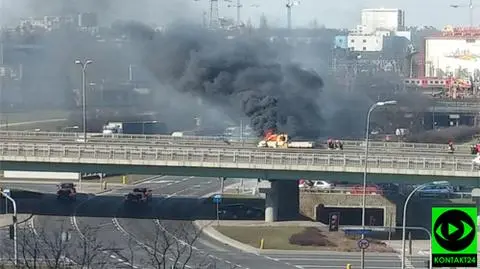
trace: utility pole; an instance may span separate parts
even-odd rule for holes
[[[450,7],[455,8],[468,7],[469,11],[469,23],[470,27],[472,27],[474,26],[473,17],[473,8],[474,10],[473,0],[469,0],[469,3],[466,7],[465,5],[451,4]]]

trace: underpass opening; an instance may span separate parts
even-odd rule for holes
[[[356,226],[362,225],[362,208],[356,207],[331,207],[320,204],[316,206],[316,221],[321,222],[325,224],[329,224],[329,214],[335,212],[340,212],[340,218],[339,225]],[[376,208],[368,207],[365,212],[366,212],[365,224],[368,226],[385,226],[385,208]]]

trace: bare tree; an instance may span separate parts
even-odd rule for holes
[[[50,231],[43,230],[39,231],[26,226],[19,227],[17,234],[18,246],[18,258],[19,268],[31,269],[44,268],[56,269],[75,268],[94,268],[96,269],[111,268],[112,264],[107,262],[107,258],[103,251],[105,248],[102,243],[97,240],[97,230],[86,228],[80,237],[75,231],[66,228],[61,224],[57,229]],[[0,250],[8,259],[8,265],[14,265],[13,245],[10,239],[6,239],[2,245],[9,247],[0,249]]]

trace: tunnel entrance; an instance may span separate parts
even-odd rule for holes
[[[354,226],[358,226],[362,225],[362,208],[358,208],[336,207],[326,207],[323,205],[318,205],[316,208],[316,221],[318,221],[327,224],[329,223],[329,214],[335,212],[340,212],[340,219],[339,224],[342,225]],[[367,226],[385,226],[384,212],[384,208],[366,208],[366,217],[365,221]]]

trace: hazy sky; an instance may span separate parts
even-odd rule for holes
[[[316,0],[301,0],[301,4],[292,10],[292,20],[294,26],[306,26],[315,19],[318,23],[331,27],[351,28],[360,22],[360,9],[365,8],[375,8],[379,7],[392,8],[400,8],[406,11],[406,25],[429,25],[442,27],[448,24],[459,25],[468,25],[468,7],[454,9],[449,7],[450,4],[468,4],[468,0],[338,0],[334,1]],[[76,5],[88,10],[95,6],[108,13],[102,18],[106,20],[122,18],[140,19],[148,22],[161,24],[170,22],[180,18],[194,20],[200,23],[203,11],[209,11],[209,0],[77,0],[0,0],[5,2],[7,16],[18,17],[33,13],[45,12],[51,6],[56,6],[51,10],[59,10],[58,3],[77,3]],[[258,25],[260,16],[263,12],[271,25],[285,26],[287,20],[285,4],[287,0],[240,0],[243,5],[242,12],[242,20],[246,21],[249,17],[254,25]],[[219,14],[224,17],[236,18],[236,8],[226,7],[229,3],[224,0],[219,0],[220,9]],[[474,11],[474,15],[480,15],[480,0],[474,0],[479,8]],[[480,17],[474,23],[480,25]],[[235,6],[236,0],[228,0],[233,1]],[[252,5],[259,5],[253,8]]]

